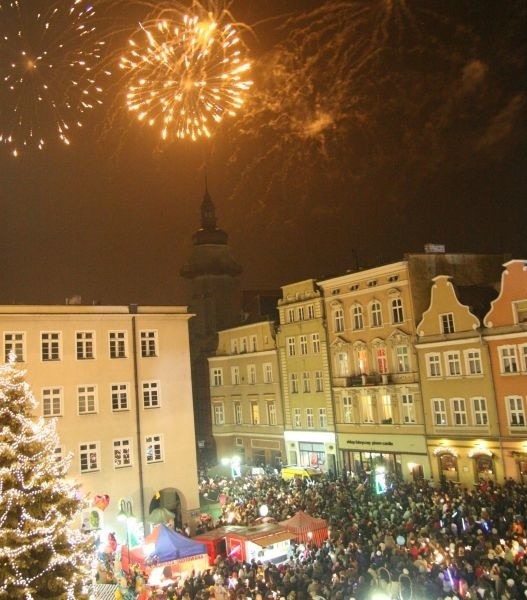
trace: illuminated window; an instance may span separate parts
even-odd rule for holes
[[[377,366],[377,370],[380,374],[384,374],[388,373],[388,364],[386,348],[384,347],[379,347],[375,349],[375,357]]]
[[[344,423],[353,423],[353,411],[352,398],[349,396],[345,396],[342,398],[343,414],[343,419]]]
[[[254,425],[259,425],[260,423],[260,416],[259,403],[256,401],[251,401],[250,405],[251,415],[251,423]]]
[[[410,363],[409,350],[408,346],[396,346],[396,355],[397,373],[403,373],[410,372]]]
[[[402,417],[403,423],[414,423],[416,422],[414,398],[412,394],[402,394],[401,397]]]
[[[362,421],[368,423],[374,423],[374,411],[373,400],[372,396],[368,395],[363,395],[361,399]]]

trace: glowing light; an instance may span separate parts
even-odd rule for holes
[[[136,115],[136,119],[158,129],[163,140],[171,138],[189,138],[193,140],[210,137],[217,126],[227,116],[235,116],[245,103],[245,97],[252,83],[246,76],[251,64],[244,56],[244,48],[234,26],[228,19],[228,12],[222,11],[216,16],[195,4],[191,14],[180,15],[178,9],[162,11],[162,18],[148,19],[141,24],[139,33],[129,41],[128,51],[121,57],[120,68],[124,71],[127,84],[126,103],[129,111]]]
[[[37,3],[32,0],[0,0],[0,114],[3,130],[0,135],[0,139],[10,150],[13,156],[18,156],[22,149],[31,147],[42,151],[50,139],[57,139],[69,146],[73,128],[82,126],[82,114],[101,102],[101,88],[96,84],[92,70],[99,58],[103,44],[95,39],[95,28],[92,24],[95,9],[85,0],[63,0],[51,6],[48,10],[40,11]]]

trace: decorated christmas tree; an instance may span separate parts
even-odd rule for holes
[[[90,586],[94,556],[93,539],[78,528],[80,512],[86,507],[80,498],[75,483],[65,478],[70,459],[58,457],[56,451],[59,444],[54,421],[33,418],[36,402],[22,373],[12,361],[0,367],[0,599],[20,599],[33,600],[48,599],[72,600],[87,597]]]

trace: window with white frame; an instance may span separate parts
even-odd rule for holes
[[[406,345],[400,345],[395,347],[396,355],[397,373],[405,373],[410,372],[410,362],[409,347]]]
[[[375,350],[375,360],[378,373],[383,374],[388,373],[388,365],[387,352],[385,347],[376,347]]]
[[[297,407],[293,408],[293,428],[298,429],[300,429],[302,426],[301,409]]]
[[[404,321],[403,303],[401,298],[395,298],[391,300],[391,307],[392,323],[403,323]]]
[[[381,327],[383,322],[382,317],[382,308],[381,303],[377,301],[372,301],[370,308],[370,327]]]
[[[142,384],[143,402],[143,406],[145,409],[156,408],[160,408],[160,383],[157,381],[143,381]]]
[[[163,462],[164,458],[164,442],[162,434],[153,434],[145,437],[146,464],[147,462],[149,464],[159,462]]]
[[[127,338],[126,331],[110,331],[108,335],[109,335],[109,355],[111,359],[118,358],[126,358],[127,354]]]
[[[439,315],[440,323],[440,330],[442,334],[447,334],[454,333],[455,330],[454,325],[454,317],[453,313],[444,313]]]
[[[122,438],[113,440],[113,450],[114,468],[132,467],[132,442],[131,438]]]
[[[276,425],[277,424],[277,420],[276,403],[273,401],[268,401],[267,404],[267,414],[268,424],[272,426]]]
[[[290,389],[292,394],[295,394],[299,393],[299,385],[298,374],[296,373],[290,373]]]
[[[238,349],[238,339],[234,338],[236,339],[231,339],[231,354],[238,354],[239,350]]]
[[[512,427],[525,427],[525,413],[523,400],[521,396],[509,396],[505,399],[508,410],[509,416],[509,425]]]
[[[266,383],[273,383],[273,372],[272,363],[264,363],[262,369],[263,367],[263,381]]]
[[[344,330],[344,312],[342,308],[343,307],[339,307],[334,309],[333,315],[334,325],[334,331],[338,333],[343,332]]]
[[[432,399],[432,403],[434,423],[437,426],[444,426],[448,424],[447,416],[446,403],[445,399],[440,398]]]
[[[347,351],[341,351],[336,354],[336,375],[339,377],[343,377],[349,375],[349,357]]]
[[[42,361],[56,361],[61,360],[61,332],[41,332],[41,355]]]
[[[64,452],[64,448],[61,446],[56,446],[54,450],[54,458],[55,462],[59,462],[59,463],[64,460],[64,456],[65,456]]]
[[[213,402],[213,416],[215,425],[224,425],[225,423],[224,405],[223,402]]]
[[[527,299],[521,300],[513,303],[514,311],[517,323],[521,324],[522,323],[527,323]]]
[[[233,409],[234,407],[234,421],[236,425],[242,425],[243,423],[243,417],[242,406],[241,402],[234,402]]]
[[[128,383],[115,383],[111,385],[111,399],[112,411],[121,411],[129,409],[129,387]]]
[[[250,352],[256,352],[258,349],[257,337],[256,335],[253,335],[249,336],[249,342]]]
[[[441,377],[442,372],[441,371],[441,358],[439,353],[425,354],[427,373],[428,377]]]
[[[240,341],[240,348],[242,353],[247,353],[248,351],[248,342],[246,337],[242,337]]]
[[[153,330],[144,330],[140,332],[141,356],[145,358],[157,356],[157,331]]]
[[[286,337],[287,355],[290,356],[295,356],[296,354],[296,339],[293,337],[288,337],[287,339]]]
[[[414,398],[413,394],[403,393],[401,396],[402,422],[406,424],[411,423],[416,423],[415,405]]]
[[[252,364],[248,364],[250,365],[247,365],[247,373],[248,383],[251,384],[256,384],[256,365]]]
[[[474,424],[478,426],[484,426],[488,425],[488,415],[487,402],[485,398],[481,397],[473,397],[472,400],[472,404],[474,419]]]
[[[223,368],[221,367],[215,367],[211,369],[211,381],[213,386],[222,386],[223,384]]]
[[[502,373],[518,373],[518,363],[517,359],[516,346],[512,345],[507,346],[502,346],[498,348],[500,358],[501,370]]]
[[[25,362],[25,332],[4,332],[4,361],[7,363],[10,359],[10,354],[15,357],[16,362]]]
[[[393,423],[393,407],[392,398],[390,394],[383,394],[381,397],[381,418],[384,423],[388,422]]]
[[[469,349],[464,351],[466,371],[468,375],[474,376],[475,375],[481,375],[483,371],[482,366],[481,351],[478,349]]]
[[[317,354],[320,353],[320,337],[319,333],[313,333],[311,336],[311,345],[313,354]]]
[[[327,413],[327,409],[324,407],[320,407],[319,410],[319,427],[322,429],[326,429],[328,425]]]
[[[368,423],[374,423],[374,398],[370,395],[366,394],[361,397],[362,421]]]
[[[295,312],[294,308],[289,308],[287,311],[287,322],[291,323],[295,321]]]
[[[464,426],[468,424],[467,418],[466,403],[464,398],[451,398],[452,411],[453,423],[457,426]]]
[[[250,403],[251,419],[251,423],[254,425],[259,425],[260,423],[260,410],[258,401],[251,401]]]
[[[300,352],[301,355],[307,355],[308,353],[308,343],[307,336],[302,334],[299,338],[299,342]]]
[[[308,306],[307,304],[307,318],[310,319],[314,319],[315,317],[315,308],[313,304],[309,304]]]
[[[342,396],[342,407],[343,419],[344,423],[353,423],[353,408],[352,397],[348,396]]]
[[[239,366],[232,366],[231,369],[231,384],[234,385],[239,385],[240,383],[240,371]]]
[[[84,473],[96,471],[100,470],[100,449],[99,442],[91,442],[87,443],[81,443],[79,446],[79,454],[80,472]]]
[[[297,310],[298,314],[298,320],[303,321],[301,320],[305,320],[305,310],[303,306],[299,306]]]
[[[527,343],[526,345],[522,345],[518,347],[521,361],[521,368],[524,373],[527,372]]]
[[[76,358],[79,360],[86,360],[95,358],[95,332],[91,331],[81,331],[76,333]]]
[[[77,388],[77,393],[78,411],[79,415],[92,414],[97,413],[97,392],[96,385],[79,385]]]
[[[315,370],[315,391],[318,392],[323,392],[324,388],[323,377],[323,373],[321,370],[317,370],[316,372]]]
[[[304,393],[309,393],[311,390],[311,385],[310,372],[305,371],[302,375],[302,380],[303,384],[302,388]]]
[[[352,325],[354,330],[362,330],[364,327],[364,323],[363,310],[361,305],[355,304],[352,308]]]
[[[62,416],[63,412],[63,391],[61,387],[42,388],[42,397],[43,417],[55,417]]]
[[[305,409],[306,421],[306,429],[314,429],[315,424],[314,421],[314,412],[313,408],[307,408]]]
[[[452,351],[450,352],[446,352],[446,357],[447,376],[461,376],[461,366],[460,353],[457,351]]]

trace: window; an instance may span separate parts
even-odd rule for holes
[[[441,360],[439,354],[427,354],[426,357],[427,373],[429,377],[441,377]]]
[[[454,318],[453,313],[444,313],[439,316],[440,320],[440,326],[442,334],[447,334],[454,333],[455,329],[454,328]]]
[[[323,379],[323,372],[319,370],[315,372],[315,391],[317,392],[321,392],[324,390]]]
[[[272,383],[273,381],[273,374],[272,363],[264,363],[263,366],[263,379],[265,383]]]
[[[518,373],[518,366],[515,346],[503,346],[498,348],[500,358],[502,373]]]
[[[299,306],[298,309],[298,320],[305,320],[305,310],[303,306]]]
[[[306,428],[309,429],[314,429],[314,413],[313,408],[307,408],[305,409],[306,417]]]
[[[91,359],[95,358],[94,352],[95,336],[95,332],[76,332],[76,358],[79,360]]]
[[[522,364],[521,367],[523,372],[527,372],[527,345],[524,345],[519,347],[520,356]]]
[[[25,362],[25,332],[4,332],[4,362],[9,362],[10,353],[14,355],[16,362]]]
[[[337,376],[342,377],[349,375],[349,358],[347,352],[338,352],[336,356],[336,372]]]
[[[314,319],[315,317],[315,309],[313,304],[309,304],[308,306],[307,304],[307,315],[308,319]]]
[[[231,342],[231,353],[234,354],[238,354],[238,340],[236,339],[232,339]]]
[[[250,348],[250,352],[256,352],[258,348],[257,341],[257,336],[255,335],[251,335],[249,338]]]
[[[97,406],[96,389],[96,385],[82,385],[77,387],[78,411],[79,415],[88,414],[92,414],[96,413]]]
[[[296,354],[296,341],[294,337],[288,337],[287,339],[286,337],[287,352],[288,356],[295,356]]]
[[[522,300],[514,303],[514,309],[516,317],[516,322],[520,324],[521,323],[527,323],[527,300]]]
[[[294,308],[289,308],[287,312],[287,321],[290,323],[294,322],[295,318],[295,313]]]
[[[349,396],[345,396],[342,398],[343,418],[344,423],[353,423],[353,411],[352,398]]]
[[[362,306],[357,304],[352,307],[352,322],[354,330],[360,330],[364,328],[364,324],[363,311]]]
[[[319,427],[322,429],[326,429],[328,425],[327,416],[327,410],[328,409],[320,407],[322,408],[319,408]]]
[[[50,388],[42,388],[42,395],[43,417],[53,417],[62,416],[63,412],[63,396],[61,387],[54,387]]]
[[[112,411],[120,411],[129,409],[129,387],[127,383],[118,383],[114,384],[111,384],[111,397]]]
[[[461,398],[453,398],[451,401],[452,407],[453,423],[457,426],[463,426],[467,425],[467,419],[466,406],[465,399]]]
[[[385,374],[388,373],[388,365],[386,348],[380,347],[381,348],[376,348],[375,353],[375,358],[377,367],[377,371],[381,374]]]
[[[308,353],[308,345],[307,336],[305,335],[301,335],[299,339],[300,350],[300,354],[303,355],[307,355]]]
[[[242,425],[243,423],[243,419],[242,406],[240,402],[235,402],[234,405],[234,421],[236,425]]]
[[[311,336],[312,353],[316,354],[320,353],[320,338],[319,333],[313,333]]]
[[[157,332],[153,330],[145,330],[140,332],[141,350],[141,356],[145,358],[157,356]]]
[[[120,439],[113,440],[113,446],[114,468],[119,468],[128,467],[132,466],[132,442],[130,438],[124,438]]]
[[[391,305],[392,323],[400,323],[404,322],[404,317],[402,299],[400,298],[396,298],[391,300]]]
[[[365,346],[361,343],[362,344],[356,346],[355,351],[356,355],[356,359],[359,373],[364,374],[369,373],[368,352]]]
[[[485,398],[473,398],[472,401],[474,417],[474,423],[479,426],[488,425],[488,416],[487,403]]]
[[[291,373],[290,376],[290,382],[291,394],[295,394],[299,392],[299,388],[298,375],[297,373]]]
[[[465,351],[465,359],[466,371],[468,375],[482,375],[482,368],[481,353],[479,349],[471,349]]]
[[[118,358],[126,358],[127,352],[127,346],[126,331],[109,331],[109,354],[111,359]]]
[[[380,302],[375,301],[371,303],[370,312],[370,323],[371,327],[382,327],[382,308]]]
[[[98,471],[100,468],[100,455],[99,442],[93,442],[89,443],[84,443],[79,445],[80,472],[83,473]]]
[[[432,404],[434,416],[434,421],[435,425],[440,426],[447,425],[447,421],[446,402],[444,399],[437,398],[432,400]]]
[[[41,332],[41,356],[43,361],[55,361],[61,359],[61,332]]]
[[[416,422],[414,398],[412,394],[401,394],[402,417],[403,423],[414,423]]]
[[[310,374],[309,372],[303,372],[302,377],[303,384],[303,388],[302,388],[304,393],[308,393],[311,391]]]
[[[250,405],[251,417],[251,423],[254,425],[259,425],[260,423],[260,414],[258,401],[251,401]]]
[[[271,425],[276,425],[277,423],[277,419],[276,404],[274,401],[271,401],[267,402],[267,414],[268,424]]]
[[[243,353],[247,353],[248,349],[248,344],[247,339],[246,337],[242,337],[240,341],[240,346],[242,354]]]
[[[373,400],[372,396],[364,395],[361,399],[362,418],[363,422],[370,423],[374,423],[374,413]]]
[[[522,398],[519,396],[510,396],[506,398],[509,415],[509,422],[511,427],[525,427],[525,415]]]
[[[344,331],[344,314],[343,309],[339,307],[339,308],[335,309],[334,314],[334,331],[338,333]]]
[[[146,462],[149,463],[162,462],[164,458],[163,445],[163,437],[159,434],[145,436]]]
[[[143,408],[160,408],[160,397],[159,390],[160,386],[159,382],[155,381],[145,381],[142,383],[143,403]]]
[[[447,374],[450,376],[461,376],[461,368],[460,355],[457,351],[455,352],[447,352],[446,355]]]
[[[223,384],[223,369],[220,367],[216,367],[211,370],[211,375],[212,385],[215,386],[222,386]]]
[[[214,424],[217,425],[223,425],[225,422],[224,407],[223,403],[219,402],[214,402],[213,405],[213,410]]]
[[[410,372],[410,365],[409,350],[408,346],[396,346],[396,351],[397,373],[403,373]]]
[[[63,461],[64,459],[64,448],[61,446],[57,446],[54,450],[54,458],[55,462],[59,463]]]
[[[247,366],[247,371],[248,383],[251,384],[255,384],[256,382],[256,367],[254,364],[250,364],[248,365]]]
[[[381,396],[381,419],[384,423],[388,422],[393,423],[393,408],[392,399],[389,394],[385,394]]]
[[[293,409],[293,428],[298,429],[302,427],[301,410],[299,407]]]
[[[234,385],[239,385],[240,383],[240,371],[239,366],[232,366],[231,369],[231,384]]]

